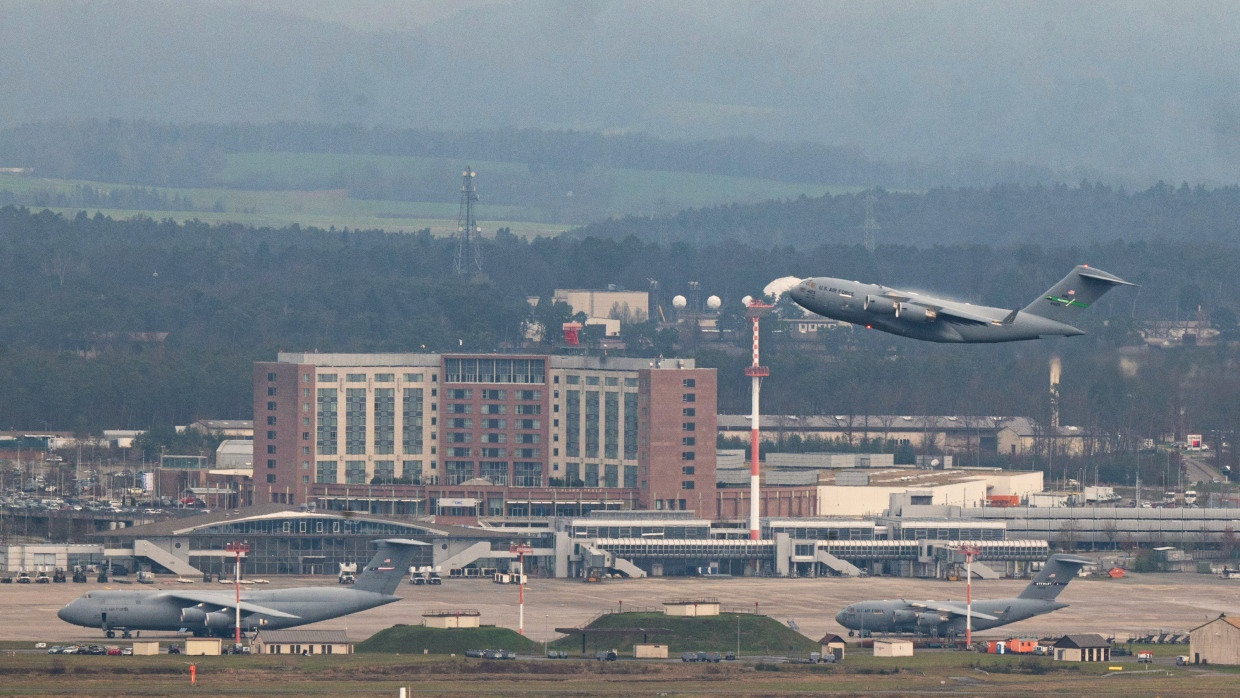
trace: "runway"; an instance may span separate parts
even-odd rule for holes
[[[717,598],[726,611],[755,611],[791,623],[814,641],[828,632],[847,634],[833,619],[843,605],[866,599],[964,599],[965,583],[890,577],[807,579],[745,578],[654,578],[586,583],[579,580],[531,579],[525,590],[525,634],[533,640],[554,639],[556,627],[578,627],[609,610],[662,610],[664,601],[683,598]],[[1020,622],[991,633],[1047,636],[1075,632],[1095,632],[1120,639],[1156,631],[1186,631],[1220,614],[1240,615],[1240,581],[1223,580],[1209,574],[1130,574],[1122,579],[1078,578],[1059,597],[1071,607]],[[394,624],[421,624],[423,612],[438,609],[478,609],[483,624],[518,628],[518,588],[477,579],[447,579],[442,586],[414,586],[404,583],[397,590],[402,602],[303,627],[345,630],[358,641]],[[180,584],[170,580],[153,585],[86,584],[0,585],[0,617],[5,619],[4,639],[58,642],[81,640],[99,641],[103,632],[68,625],[55,615],[60,607],[89,590],[108,588],[143,589],[232,588],[221,584]],[[1020,580],[974,581],[974,599],[1017,596],[1028,582]],[[276,577],[261,588],[335,585],[334,577]]]

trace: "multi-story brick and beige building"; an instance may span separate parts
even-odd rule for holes
[[[554,514],[561,503],[577,503],[578,508],[612,507],[712,511],[715,488],[716,371],[695,368],[693,361],[545,355],[401,354],[333,354],[281,353],[275,361],[254,364],[255,500],[285,503],[326,502],[369,485],[368,500],[391,500],[377,510],[464,515]]]

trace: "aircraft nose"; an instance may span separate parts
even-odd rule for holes
[[[787,292],[790,297],[795,301],[801,301],[805,296],[805,289],[808,279],[806,279],[789,288]]]
[[[843,626],[847,608],[839,612],[835,617],[836,622]]]

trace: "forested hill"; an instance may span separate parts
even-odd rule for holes
[[[1053,246],[1141,240],[1233,243],[1240,239],[1240,188],[1174,187],[1163,183],[1134,193],[1101,184],[1083,183],[1077,186],[999,185],[987,188],[937,188],[924,193],[875,191],[873,210],[878,245],[1032,244]],[[823,244],[860,244],[868,192],[696,209],[664,217],[622,217],[588,225],[572,233],[577,236],[622,239],[630,236],[663,244],[679,241],[710,245],[725,240],[766,248],[785,245],[803,249]]]

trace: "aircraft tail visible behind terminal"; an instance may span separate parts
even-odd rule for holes
[[[384,539],[379,541],[379,547],[374,557],[365,567],[361,575],[353,586],[355,590],[374,592],[386,595],[392,595],[403,578],[404,570],[408,569],[418,548],[423,544],[413,540],[395,539]]]
[[[1059,554],[1050,557],[1042,569],[1020,595],[1019,599],[1047,601],[1053,601],[1068,584],[1076,576],[1084,565],[1092,563],[1092,560],[1086,558]]]
[[[1020,311],[1070,325],[1081,311],[1087,308],[1114,286],[1127,285],[1135,285],[1107,272],[1092,268],[1086,265],[1078,265],[1065,277]]]

